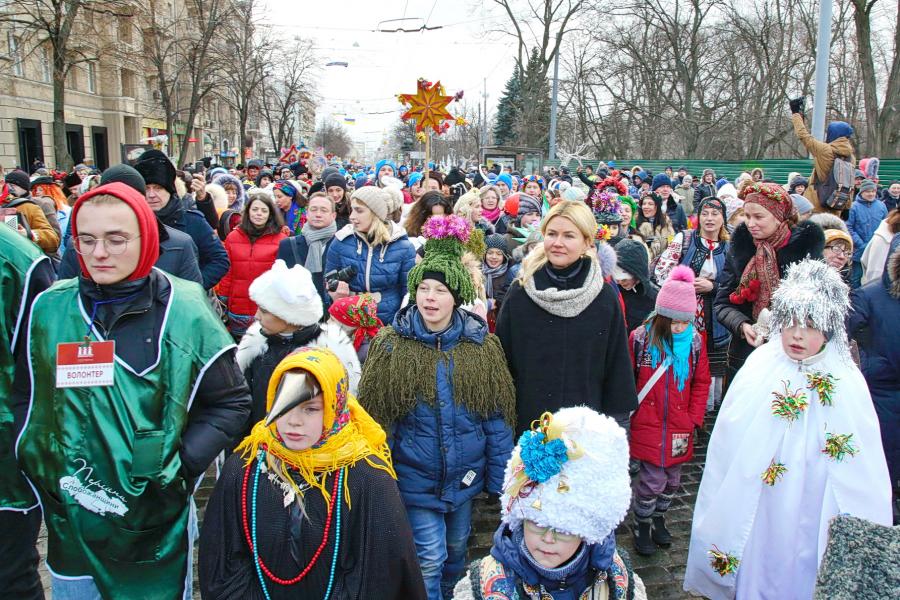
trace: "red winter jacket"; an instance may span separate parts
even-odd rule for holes
[[[257,305],[249,299],[249,286],[259,276],[270,269],[275,261],[280,241],[288,237],[283,233],[267,234],[252,242],[244,230],[239,227],[231,231],[226,238],[224,245],[231,263],[231,267],[218,285],[217,295],[227,297],[227,311],[240,315],[252,316],[257,312]]]
[[[678,391],[672,367],[656,382],[632,416],[631,423],[630,449],[632,458],[663,467],[673,466],[690,460],[693,454],[693,429],[703,424],[711,378],[705,346],[699,333],[695,332],[691,352],[691,371],[682,391]],[[639,394],[655,372],[647,348],[647,333],[645,327],[638,327],[630,335],[630,348],[636,376],[636,388]]]

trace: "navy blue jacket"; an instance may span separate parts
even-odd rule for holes
[[[304,267],[308,255],[309,247],[305,236],[299,234],[282,240],[279,244],[276,258],[284,261],[289,269],[298,264]],[[324,283],[324,275],[326,272],[324,268],[325,256],[334,237],[326,243],[325,250],[323,257],[323,271],[316,273],[311,273],[313,282],[326,307],[331,304],[331,299],[325,290]]]
[[[160,253],[155,266],[169,274],[186,280],[202,284],[202,276],[199,268],[197,247],[188,235],[173,228],[168,227],[157,221],[159,226],[160,248]],[[80,273],[80,266],[72,243],[66,249],[58,268],[58,279],[76,278]]]
[[[363,292],[380,293],[381,298],[378,302],[377,314],[383,323],[390,323],[399,309],[407,290],[408,273],[415,265],[415,248],[408,239],[405,231],[397,224],[391,223],[392,238],[390,242],[373,248],[353,231],[352,225],[348,225],[336,233],[325,254],[325,263],[324,272],[342,269],[353,264],[357,270],[357,276],[349,283],[350,291],[357,294]]]
[[[674,199],[670,198],[667,204],[666,211],[667,217],[671,223],[675,233],[677,233],[687,228],[687,218],[684,210],[680,203],[675,202]]]
[[[893,478],[900,476],[900,345],[896,344],[900,336],[900,259],[895,256],[900,250],[900,234],[896,234],[892,241],[886,266],[881,280],[873,281],[851,292],[851,310],[847,319],[847,327],[850,337],[858,341],[861,370],[867,382],[882,429],[882,437],[886,458]]]
[[[191,210],[185,210],[181,201],[177,196],[172,196],[169,202],[155,214],[166,225],[189,235],[196,245],[199,255],[199,265],[202,276],[202,286],[208,290],[217,285],[231,266],[223,244],[202,213]]]
[[[453,363],[445,353],[447,360],[437,362],[435,408],[420,400],[413,411],[392,425],[391,446],[394,466],[398,476],[398,483],[405,505],[443,512],[453,511],[485,489],[490,493],[501,493],[505,467],[514,446],[511,429],[500,414],[486,420],[468,411],[462,404],[455,401],[452,383]],[[483,344],[489,331],[484,321],[463,310],[457,310],[448,329],[440,333],[428,332],[415,304],[397,313],[392,326],[407,343],[422,343],[448,352],[459,343]]]

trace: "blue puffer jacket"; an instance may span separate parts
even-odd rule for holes
[[[388,244],[372,247],[360,236],[355,234],[352,224],[346,226],[337,232],[331,242],[325,255],[324,273],[354,265],[357,270],[357,276],[348,284],[352,293],[373,292],[380,292],[381,298],[378,302],[377,314],[383,323],[391,323],[400,306],[407,291],[407,280],[409,271],[415,266],[415,248],[408,239],[405,231],[397,224],[391,223],[391,240]]]
[[[393,425],[391,445],[393,461],[398,477],[398,485],[405,504],[441,512],[453,511],[485,489],[491,493],[501,493],[505,467],[513,448],[512,430],[499,414],[487,420],[469,412],[462,404],[455,401],[452,383],[453,362],[448,359],[437,364],[436,408],[419,400],[415,409]],[[427,330],[416,306],[412,305],[399,311],[392,326],[403,339],[442,348],[446,353],[459,343],[482,344],[489,333],[485,322],[462,310],[457,310],[448,329],[441,333],[432,333]]]
[[[881,222],[887,215],[887,209],[883,201],[876,197],[870,202],[864,200],[858,193],[850,210],[847,226],[853,241],[853,261],[859,262],[865,249]]]

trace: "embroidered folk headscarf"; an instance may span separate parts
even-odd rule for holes
[[[270,378],[267,394],[267,411],[272,410],[283,377],[290,372],[300,370],[305,371],[314,377],[323,394],[323,432],[321,438],[309,449],[296,451],[288,449],[283,443],[277,431],[276,422],[266,425],[267,419],[261,419],[236,449],[249,466],[261,449],[265,450],[268,467],[300,496],[301,491],[290,475],[291,470],[296,471],[308,485],[320,491],[328,504],[330,500],[323,475],[365,460],[370,466],[387,472],[396,479],[384,430],[368,414],[349,391],[349,379],[345,368],[335,354],[329,350],[320,348],[303,348],[283,358]],[[346,477],[344,482],[345,496],[349,506],[350,501]]]
[[[780,223],[773,234],[766,239],[753,239],[757,251],[745,267],[737,290],[730,295],[730,299],[733,304],[741,304],[752,301],[753,308],[752,313],[754,320],[758,318],[760,312],[769,306],[772,295],[779,285],[780,274],[777,262],[777,251],[788,242],[791,234],[790,219],[796,210],[792,201],[784,188],[776,184],[751,181],[742,186],[738,196],[746,204],[757,203],[773,215]]]
[[[368,339],[374,339],[378,332],[383,326],[382,322],[377,316],[377,303],[372,295],[366,294],[342,298],[335,301],[328,309],[329,315],[342,324],[355,329],[353,336],[354,348],[358,351],[364,342]]]

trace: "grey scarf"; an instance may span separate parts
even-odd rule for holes
[[[577,316],[594,301],[602,289],[603,282],[601,273],[596,260],[591,260],[588,274],[583,287],[575,289],[562,290],[552,287],[542,290],[537,290],[532,276],[526,282],[524,288],[528,296],[539,306],[554,316],[570,318]]]
[[[493,268],[489,267],[486,263],[482,263],[482,271],[484,278],[486,297],[492,299],[494,298],[493,281],[494,277],[502,276],[507,273],[509,266],[509,260],[503,260],[505,261],[498,266]]]
[[[307,257],[304,265],[306,269],[312,273],[318,273],[322,271],[323,267],[323,257],[326,243],[333,237],[337,230],[336,224],[333,222],[329,225],[323,228],[313,228],[307,220],[302,229],[301,233],[307,241],[308,247]]]

